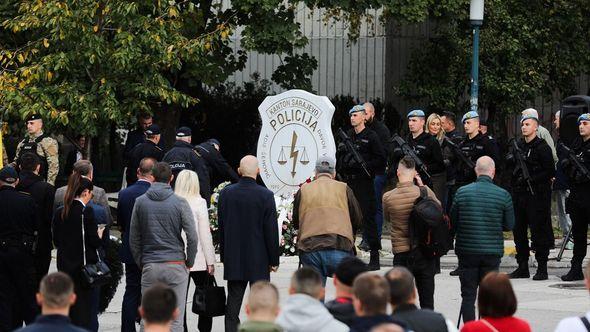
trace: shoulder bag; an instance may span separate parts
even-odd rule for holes
[[[107,264],[101,260],[98,250],[97,251],[98,262],[95,264],[87,264],[86,261],[85,235],[84,224],[84,214],[82,211],[82,233],[83,255],[83,259],[82,276],[87,286],[91,288],[100,286],[106,284],[110,281],[111,277],[111,272]]]

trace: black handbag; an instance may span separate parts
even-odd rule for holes
[[[196,314],[212,317],[221,316],[225,315],[226,300],[226,296],[224,287],[217,286],[217,284],[214,276],[208,276],[205,285],[198,286],[195,290],[192,306],[192,312]]]
[[[111,273],[110,269],[106,263],[101,260],[100,254],[97,249],[98,262],[94,264],[87,264],[86,261],[85,240],[84,221],[84,215],[82,212],[82,234],[83,254],[83,258],[82,277],[86,284],[89,288],[101,286],[110,282],[111,278]]]

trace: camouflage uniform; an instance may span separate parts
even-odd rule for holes
[[[57,141],[53,138],[47,136],[37,143],[37,153],[40,157],[46,161],[47,169],[47,182],[55,186],[55,181],[59,171],[59,164],[58,145]],[[18,144],[16,152],[15,159],[12,163],[13,166],[16,166],[20,153],[21,149],[25,144],[33,142],[37,138],[44,134],[41,132],[33,137],[28,137],[24,139]]]

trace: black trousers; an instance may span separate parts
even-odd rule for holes
[[[415,278],[416,286],[419,295],[420,307],[424,309],[434,309],[434,298],[435,284],[434,279],[436,267],[436,259],[424,257],[424,256],[419,249],[414,249],[414,250],[407,252],[395,254],[393,260],[393,266],[402,266],[407,268],[411,271]]]
[[[249,281],[245,281],[227,280],[227,286],[228,294],[227,298],[225,320],[225,332],[236,332],[238,327],[240,323],[239,315],[242,304],[244,294],[247,287],[250,282]]]
[[[121,332],[136,332],[136,323],[139,319],[138,309],[141,302],[141,271],[136,264],[129,264],[125,263],[125,277],[126,283],[125,292],[123,297],[121,317]]]
[[[95,315],[98,313],[93,313],[93,293],[94,289],[88,287],[82,284],[81,276],[78,275],[74,278],[72,278],[74,282],[74,290],[76,294],[76,303],[71,307],[69,316],[73,325],[92,331],[93,331],[93,323],[96,317],[93,318],[93,314]]]
[[[33,255],[25,250],[17,247],[0,247],[0,332],[12,331],[22,326],[24,321],[27,324],[32,323],[39,311],[35,298],[35,294],[37,289],[35,269]]]
[[[377,250],[381,249],[381,243],[378,234],[378,227],[375,219],[376,209],[376,202],[374,186],[374,181],[370,178],[355,178],[347,180],[347,183],[352,190],[360,206],[363,217],[363,233],[366,235],[370,250]]]
[[[47,251],[46,249],[35,254],[34,258],[34,262],[36,271],[37,289],[38,289],[41,279],[48,274],[49,269],[51,261],[51,250]]]
[[[497,271],[499,268],[501,258],[499,256],[474,254],[459,254],[458,256],[462,299],[461,310],[464,322],[475,320],[475,302],[477,295],[477,290],[480,282],[487,273],[493,271]]]
[[[188,276],[194,281],[196,288],[204,286],[211,277],[207,271],[191,271]],[[202,315],[198,315],[198,332],[210,332],[212,329],[212,325],[213,317]],[[190,307],[185,308],[184,327],[184,331],[187,332],[188,328],[186,321],[187,310],[188,312]],[[188,294],[189,287],[187,287],[187,298]],[[190,287],[190,279],[189,281],[189,285]]]
[[[513,195],[514,208],[515,212],[515,225],[513,231],[517,254],[516,258],[519,263],[528,261],[530,250],[534,250],[537,261],[547,262],[550,249],[554,247],[554,237],[551,222],[551,190],[537,190],[533,196],[528,192],[520,192]],[[531,246],[529,246],[528,234],[527,231],[530,227],[531,235]]]
[[[572,235],[574,244],[572,264],[576,264],[581,265],[586,255],[587,249],[587,237],[588,225],[590,222],[590,206],[588,202],[590,201],[590,192],[580,192],[573,190],[566,201],[566,212],[568,212],[572,221]]]

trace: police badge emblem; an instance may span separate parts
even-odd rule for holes
[[[258,142],[257,155],[259,162],[261,177],[267,187],[277,195],[287,195],[297,190],[299,186],[313,175],[316,160],[320,156],[327,156],[334,157],[336,152],[334,139],[331,129],[331,123],[335,108],[328,98],[324,96],[318,96],[302,90],[291,90],[274,96],[268,96],[259,107],[262,126]]]

